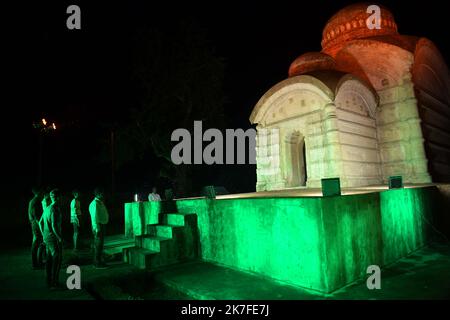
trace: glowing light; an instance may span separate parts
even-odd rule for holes
[[[56,126],[55,123],[52,123],[52,127],[55,131],[56,130]]]
[[[47,122],[45,118],[43,118],[42,121],[43,125],[47,125]]]
[[[135,194],[134,197],[134,201],[137,202],[139,201],[138,196],[138,194]]]

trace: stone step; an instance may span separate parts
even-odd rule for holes
[[[115,236],[111,236],[105,237],[104,248],[104,253],[107,255],[113,256],[123,254],[123,250],[127,248],[134,247],[135,245],[135,240],[132,238],[126,238],[125,236],[121,235],[113,235]]]
[[[132,265],[140,269],[153,270],[163,267],[172,265],[193,260],[185,257],[179,257],[167,256],[167,254],[146,249],[142,248],[135,247],[131,247],[124,250],[123,261]]]
[[[170,238],[155,236],[150,235],[146,235],[144,236],[136,237],[136,246],[145,249],[157,252],[160,252],[162,247],[169,241],[171,240]]]
[[[155,259],[158,255],[158,252],[136,247],[132,247],[124,250],[123,261],[132,265],[140,269],[152,269],[154,264]]]
[[[174,238],[175,234],[179,234],[182,230],[183,226],[169,225],[147,225],[147,234],[153,236],[168,238]]]
[[[185,224],[185,216],[184,214],[174,213],[170,213],[168,214],[162,214],[160,218],[160,224],[167,225],[180,226],[184,226]]]
[[[125,237],[125,236],[121,234],[119,235],[106,236],[104,242],[104,246],[114,247],[115,246],[120,246],[127,243],[133,243],[134,241],[134,239],[130,237]]]
[[[133,244],[126,245],[113,247],[111,248],[104,248],[103,253],[104,251],[104,254],[112,256],[123,254],[123,250],[127,248],[133,247],[135,246],[134,242]]]
[[[197,215],[191,214],[168,213],[159,215],[159,224],[149,224],[145,226],[143,235],[135,235],[134,247],[125,249],[124,260],[140,268],[154,269],[187,261],[198,259],[198,238]]]

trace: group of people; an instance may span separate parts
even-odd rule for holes
[[[62,211],[61,194],[58,189],[53,189],[48,193],[44,193],[40,188],[33,188],[34,197],[30,200],[28,208],[28,216],[31,226],[32,234],[33,238],[31,252],[33,269],[40,269],[45,268],[46,272],[47,285],[51,288],[57,288],[59,285],[58,279],[62,261]],[[103,259],[103,251],[105,231],[105,227],[109,220],[109,216],[108,211],[104,203],[104,193],[102,189],[98,188],[94,192],[94,198],[89,206],[89,211],[91,218],[91,223],[94,240],[94,267],[99,268],[106,268],[107,266]],[[70,221],[73,226],[73,249],[78,250],[78,238],[80,226],[81,207],[79,195],[79,191],[72,191],[73,197],[70,206]]]

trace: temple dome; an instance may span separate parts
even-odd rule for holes
[[[367,13],[367,8],[372,4],[368,3],[358,3],[345,7],[339,11],[329,19],[323,31],[322,40],[322,47],[323,51],[333,56],[347,41],[375,36],[392,35],[397,34],[397,25],[391,12],[384,7],[379,5],[381,12],[381,29],[369,29],[366,24],[367,17],[371,17],[372,13]]]
[[[291,64],[289,68],[289,77],[291,77],[317,70],[327,70],[334,69],[335,65],[334,59],[328,55],[324,53],[316,52],[309,52],[304,54],[303,54],[296,59]]]

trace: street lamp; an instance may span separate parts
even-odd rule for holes
[[[42,178],[42,174],[43,152],[43,142],[44,134],[56,130],[56,126],[54,122],[53,121],[50,125],[48,122],[45,118],[42,118],[41,121],[35,122],[33,123],[33,127],[38,130],[39,138],[38,164],[38,168],[37,185],[41,187]]]
[[[33,123],[33,127],[39,131],[39,132],[43,133],[56,130],[56,126],[54,122],[53,121],[50,125],[48,122],[45,118],[42,118],[41,121],[35,122]]]

